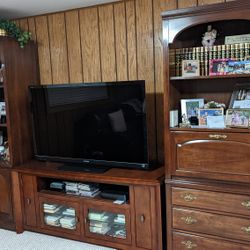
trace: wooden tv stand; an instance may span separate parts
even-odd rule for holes
[[[162,167],[152,171],[117,169],[113,168],[103,173],[92,173],[61,171],[57,169],[60,164],[56,163],[48,163],[36,161],[33,161],[14,168],[12,172],[13,186],[15,191],[13,197],[15,206],[14,208],[16,220],[16,232],[21,233],[25,230],[29,230],[86,242],[96,244],[107,246],[119,249],[147,249],[162,250],[162,232],[161,199],[164,195],[162,191],[164,171]],[[113,200],[101,198],[100,195],[92,198],[69,194],[62,191],[57,191],[51,190],[50,184],[55,181],[64,181],[82,183],[91,183],[98,184],[100,189],[105,188],[113,190],[121,189],[128,193],[128,198],[126,203],[122,204],[115,204]],[[67,212],[71,213],[68,221]],[[57,220],[59,217],[65,220]],[[73,220],[74,224],[70,224]]]

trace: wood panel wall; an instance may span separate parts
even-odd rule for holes
[[[161,17],[160,12],[168,10],[229,1],[231,0],[131,0],[86,8],[39,16],[23,18],[15,21],[24,29],[32,32],[32,38],[37,41],[39,57],[41,84],[75,83],[82,82],[109,81],[146,79],[147,102],[149,130],[150,159],[159,158],[162,162],[163,156],[163,111],[162,107],[163,103],[163,58]]]

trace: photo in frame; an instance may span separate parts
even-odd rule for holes
[[[196,76],[200,76],[200,61],[198,60],[182,60],[182,76],[188,77],[191,76],[189,77]]]
[[[210,109],[202,108],[204,109],[199,109],[198,112],[199,126],[205,126],[211,128],[223,128],[225,127],[224,118],[224,109],[222,108],[208,108]]]
[[[181,99],[181,114],[182,118],[190,119],[192,117],[197,117],[198,119],[198,110],[204,106],[204,99],[200,99],[196,98],[198,99]]]
[[[229,59],[213,59],[209,61],[209,74],[210,76],[219,75],[225,75],[227,74],[229,69],[228,70]]]
[[[249,128],[250,124],[250,109],[228,109],[226,113],[226,126],[229,127],[247,128]]]
[[[231,109],[249,109],[250,107],[250,83],[243,83],[239,84],[236,84],[234,88],[233,92],[231,96],[229,107]]]

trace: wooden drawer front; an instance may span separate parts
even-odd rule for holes
[[[221,211],[250,216],[250,196],[239,195],[224,193],[215,192],[199,190],[180,188],[172,188],[172,200],[173,204],[177,205],[194,207],[198,208],[202,208]]]
[[[206,174],[213,173],[221,173],[234,174],[249,175],[250,149],[250,142],[249,135],[245,134],[241,135],[236,133],[234,134],[226,133],[220,134],[203,132],[191,133],[177,133],[173,133],[175,146],[176,146],[176,155],[172,157],[176,160],[176,170],[185,171],[205,172]]]
[[[198,250],[209,250],[213,249],[226,250],[248,250],[250,249],[250,245],[246,245],[238,244],[230,242],[219,240],[210,239],[203,237],[186,234],[178,233],[173,233],[173,250],[185,250],[189,249]]]
[[[245,219],[229,216],[215,214],[184,209],[173,208],[173,228],[203,233],[213,235],[231,238],[246,240],[250,241],[250,219]]]

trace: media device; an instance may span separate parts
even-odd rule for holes
[[[147,129],[145,99],[145,81],[139,80],[138,81],[91,83],[48,85],[30,86],[31,101],[33,122],[33,131],[35,158],[39,160],[63,162],[66,165],[59,167],[64,170],[77,171],[90,171],[101,172],[108,168],[120,167],[145,169],[149,169],[152,167],[148,159]]]

